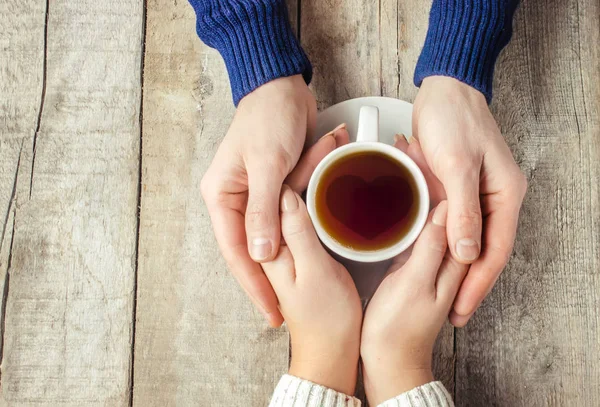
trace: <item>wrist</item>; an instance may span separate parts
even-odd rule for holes
[[[499,54],[509,41],[512,33],[512,18],[519,1],[505,0],[491,2],[481,1],[451,2],[447,0],[434,0],[431,8],[428,31],[423,48],[415,69],[414,82],[416,86],[420,86],[423,79],[432,75],[443,75],[456,78],[482,92],[489,103],[492,96],[492,83],[495,64]]]
[[[232,2],[200,1],[191,1],[197,15],[197,34],[209,46],[218,50],[224,60],[229,76],[233,99],[236,106],[243,97],[262,85],[277,78],[286,77],[300,73],[308,85],[312,76],[312,66],[290,26],[286,2],[281,0]]]
[[[426,345],[423,340],[420,346],[410,346],[406,344],[390,343],[384,339],[380,341],[374,340],[362,344],[361,352],[363,377],[365,385],[365,389],[371,405],[377,405],[400,394],[419,386],[433,381],[433,375],[431,370],[433,345]]]
[[[407,392],[415,388],[434,381],[433,373],[430,367],[416,368],[410,368],[398,367],[390,369],[382,366],[369,366],[363,362],[363,377],[366,394],[370,405],[376,406],[403,393]]]
[[[354,394],[358,371],[358,363],[359,355],[358,344],[353,347],[341,347],[332,349],[308,350],[297,348],[292,344],[292,356],[290,365],[289,374],[321,385],[342,393],[349,395]]]
[[[421,88],[424,92],[428,92],[431,88],[431,92],[438,94],[448,95],[449,98],[453,99],[460,98],[467,101],[470,105],[474,103],[483,105],[487,108],[487,103],[485,95],[479,90],[470,85],[451,77],[439,75],[434,75],[423,79]]]

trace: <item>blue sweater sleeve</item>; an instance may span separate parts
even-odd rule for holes
[[[414,82],[416,86],[420,86],[424,78],[435,75],[449,76],[459,80],[482,92],[489,103],[492,97],[492,84],[494,68],[499,53],[509,42],[512,32],[512,20],[519,0],[433,0],[425,43],[415,69]]]
[[[189,0],[196,13],[197,21],[197,32],[201,40],[209,46],[218,50],[223,57],[229,76],[235,106],[246,95],[258,87],[276,78],[302,74],[308,85],[312,76],[312,67],[307,57],[295,37],[290,25],[285,0]]]

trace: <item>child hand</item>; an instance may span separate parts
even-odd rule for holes
[[[468,265],[461,264],[454,260],[447,250],[446,226],[447,210],[447,201],[443,201],[434,210],[423,231],[414,246],[410,255],[406,253],[399,256],[389,269],[389,274],[381,284],[367,307],[362,333],[361,353],[364,369],[365,388],[370,404],[375,405],[433,380],[431,369],[431,361],[434,342],[448,315],[459,287],[467,271]]]
[[[362,311],[360,299],[353,281],[345,268],[331,257],[325,250],[318,239],[303,201],[290,187],[284,185],[281,196],[281,215],[282,245],[276,258],[272,261],[261,264],[279,300],[279,307],[290,331],[292,352],[290,374],[322,385],[346,394],[353,394],[356,380],[359,354]]]

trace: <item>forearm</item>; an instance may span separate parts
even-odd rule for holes
[[[276,78],[301,74],[309,84],[312,74],[312,69],[309,61],[296,38],[289,23],[285,0],[189,0],[196,13],[197,19],[197,32],[201,40],[209,46],[218,50],[223,58],[229,74],[234,102],[237,105],[241,98],[258,87]]]
[[[415,85],[420,86],[425,77],[436,75],[453,77],[469,85],[483,93],[489,102],[492,97],[492,82],[495,63],[501,50],[509,43],[512,32],[512,19],[519,2],[518,0],[470,0],[457,2],[448,0],[434,0],[431,8],[428,31],[423,49],[416,66],[414,79]]]
[[[292,355],[290,366],[289,374],[298,377],[317,383],[345,394],[353,394],[355,390],[355,386],[358,372],[358,352],[354,355],[349,351],[337,358],[321,357],[318,354],[311,357],[299,357],[295,354]]]
[[[376,406],[381,404],[388,400],[405,393],[409,393],[413,389],[423,386],[429,383],[434,382],[434,378],[430,368],[399,369],[397,368],[392,369],[386,368],[385,363],[381,362],[376,365],[372,364],[368,366],[363,364],[363,379],[365,389],[370,405]]]

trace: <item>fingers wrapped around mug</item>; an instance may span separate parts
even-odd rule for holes
[[[285,244],[281,246],[279,253],[273,261],[262,264],[263,268],[276,292],[304,277],[303,274],[318,273],[326,268],[322,266],[332,260],[321,245],[309,216],[304,202],[299,195],[288,186],[284,185],[282,191],[280,204],[281,210],[281,223],[282,237]],[[312,263],[316,267],[311,267]]]
[[[462,264],[453,259],[448,250],[446,227],[448,212],[448,201],[442,201],[431,213],[426,226],[417,240],[411,253],[410,258],[403,269],[403,273],[408,273],[413,278],[427,288],[435,297],[436,302],[440,302],[440,306],[450,308],[468,269],[467,265]]]
[[[408,261],[401,271],[408,277],[427,287],[430,293],[435,294],[435,283],[438,272],[446,254],[447,246],[446,232],[445,228],[447,213],[447,201],[443,201],[431,212],[426,225],[415,243]]]

